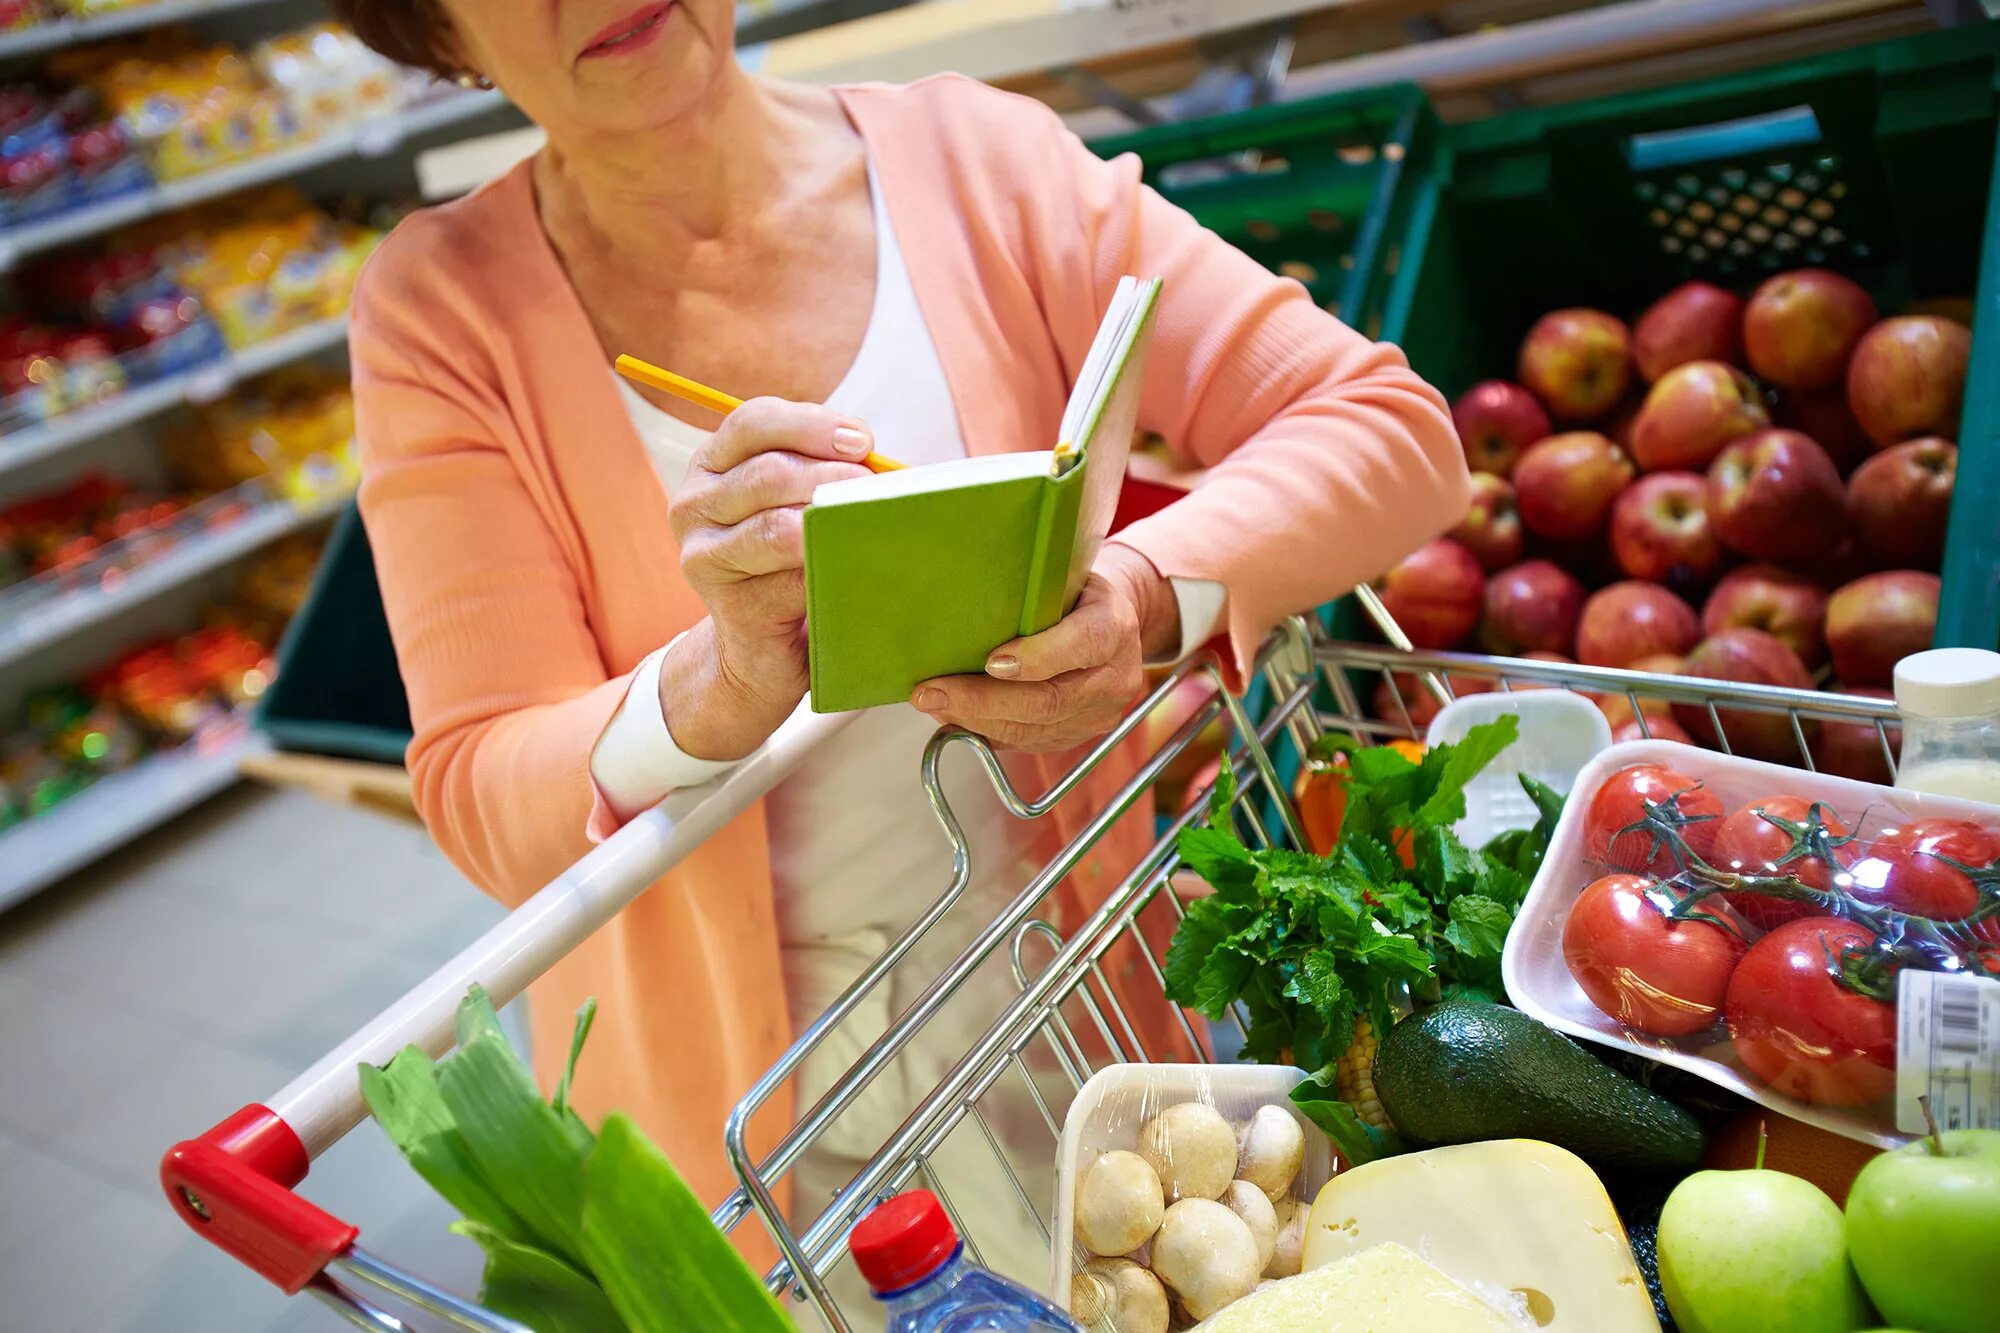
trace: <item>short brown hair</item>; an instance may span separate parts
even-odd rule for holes
[[[333,15],[352,29],[364,44],[388,58],[450,79],[461,72],[459,62],[453,53],[452,27],[438,0],[332,0]]]

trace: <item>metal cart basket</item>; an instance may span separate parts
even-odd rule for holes
[[[1052,1161],[1068,1101],[1102,1062],[1158,1060],[1107,976],[1107,956],[1131,940],[1155,984],[1165,985],[1158,945],[1138,929],[1139,914],[1157,903],[1178,914],[1176,834],[1204,811],[1205,790],[1157,820],[1158,837],[1085,919],[1059,931],[1049,907],[1056,888],[1088,859],[1120,817],[1144,806],[1160,776],[1219,718],[1225,723],[1242,828],[1268,845],[1305,845],[1280,768],[1327,729],[1373,738],[1413,735],[1411,683],[1440,697],[1474,679],[1504,690],[1554,687],[1627,698],[1644,725],[1646,701],[1666,701],[1703,709],[1727,749],[1732,721],[1754,714],[1789,716],[1801,767],[1815,767],[1810,734],[1822,723],[1872,726],[1892,774],[1889,701],[1610,669],[1326,641],[1297,619],[1276,634],[1256,663],[1270,696],[1259,717],[1225,690],[1213,655],[1187,660],[1047,792],[1022,795],[984,740],[952,728],[937,732],[923,754],[923,781],[953,850],[951,881],[742,1099],[726,1128],[726,1149],[742,1184],[712,1215],[726,1233],[758,1218],[783,1254],[766,1282],[794,1298],[801,1327],[866,1328],[868,1318],[832,1281],[853,1224],[883,1195],[921,1184],[937,1191],[979,1260],[983,1217],[1013,1209],[1012,1225],[1049,1240],[1052,1196],[1021,1164]],[[680,793],[628,824],[285,1088],[167,1153],[161,1175],[171,1205],[200,1233],[288,1292],[309,1291],[362,1329],[393,1330],[439,1327],[517,1333],[521,1327],[396,1269],[357,1245],[358,1230],[293,1193],[312,1160],[365,1118],[354,1069],[413,1043],[437,1055],[451,1043],[453,1007],[475,981],[504,1003],[792,769],[835,722],[806,716],[787,724],[761,752],[715,785]],[[1144,755],[1137,771],[991,916],[815,1099],[805,1098],[773,1147],[759,1156],[748,1145],[750,1121],[945,919],[973,878],[972,849],[940,786],[939,763],[952,746],[968,747],[1014,818],[1040,820],[1077,793],[1088,775],[1150,722],[1189,677],[1206,677],[1215,692]],[[831,1198],[781,1201],[783,1182],[972,980],[999,967],[1013,983],[975,1038],[953,1046],[955,1061],[913,1094],[903,1121],[862,1154]],[[984,1142],[1008,1188],[958,1198],[933,1159],[955,1132]],[[1229,1032],[1197,1032],[1197,1021],[1174,1010],[1175,1042],[1201,1052],[1229,1045]],[[1001,1096],[1033,1108],[1026,1142],[1019,1123],[996,1125],[987,1110]],[[1382,680],[1394,694],[1396,721],[1370,717],[1360,703]]]

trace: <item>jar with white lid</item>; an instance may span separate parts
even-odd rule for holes
[[[1903,737],[1897,787],[2000,805],[2000,653],[1970,648],[1945,648],[1916,653],[1902,659],[1894,669],[1894,696],[1902,717]]]

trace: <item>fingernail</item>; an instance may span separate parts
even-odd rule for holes
[[[913,702],[915,707],[921,711],[934,712],[942,709],[948,702],[943,691],[927,687],[917,690]]]
[[[1018,676],[1021,665],[1015,656],[1004,654],[996,654],[988,658],[984,670],[991,676],[1002,679],[1012,679]]]
[[[867,432],[855,424],[843,424],[836,427],[833,433],[833,443],[837,452],[852,457],[863,457],[869,450],[870,444]]]

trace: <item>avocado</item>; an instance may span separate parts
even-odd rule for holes
[[[1385,1113],[1405,1137],[1430,1146],[1511,1138],[1539,1139],[1564,1147],[1589,1162],[1611,1168],[1672,1169],[1697,1165],[1706,1140],[1700,1122],[1683,1108],[1614,1071],[1567,1038],[1517,1010],[1486,1002],[1448,1001],[1398,1021],[1380,1041],[1374,1064],[1374,1083]]]

